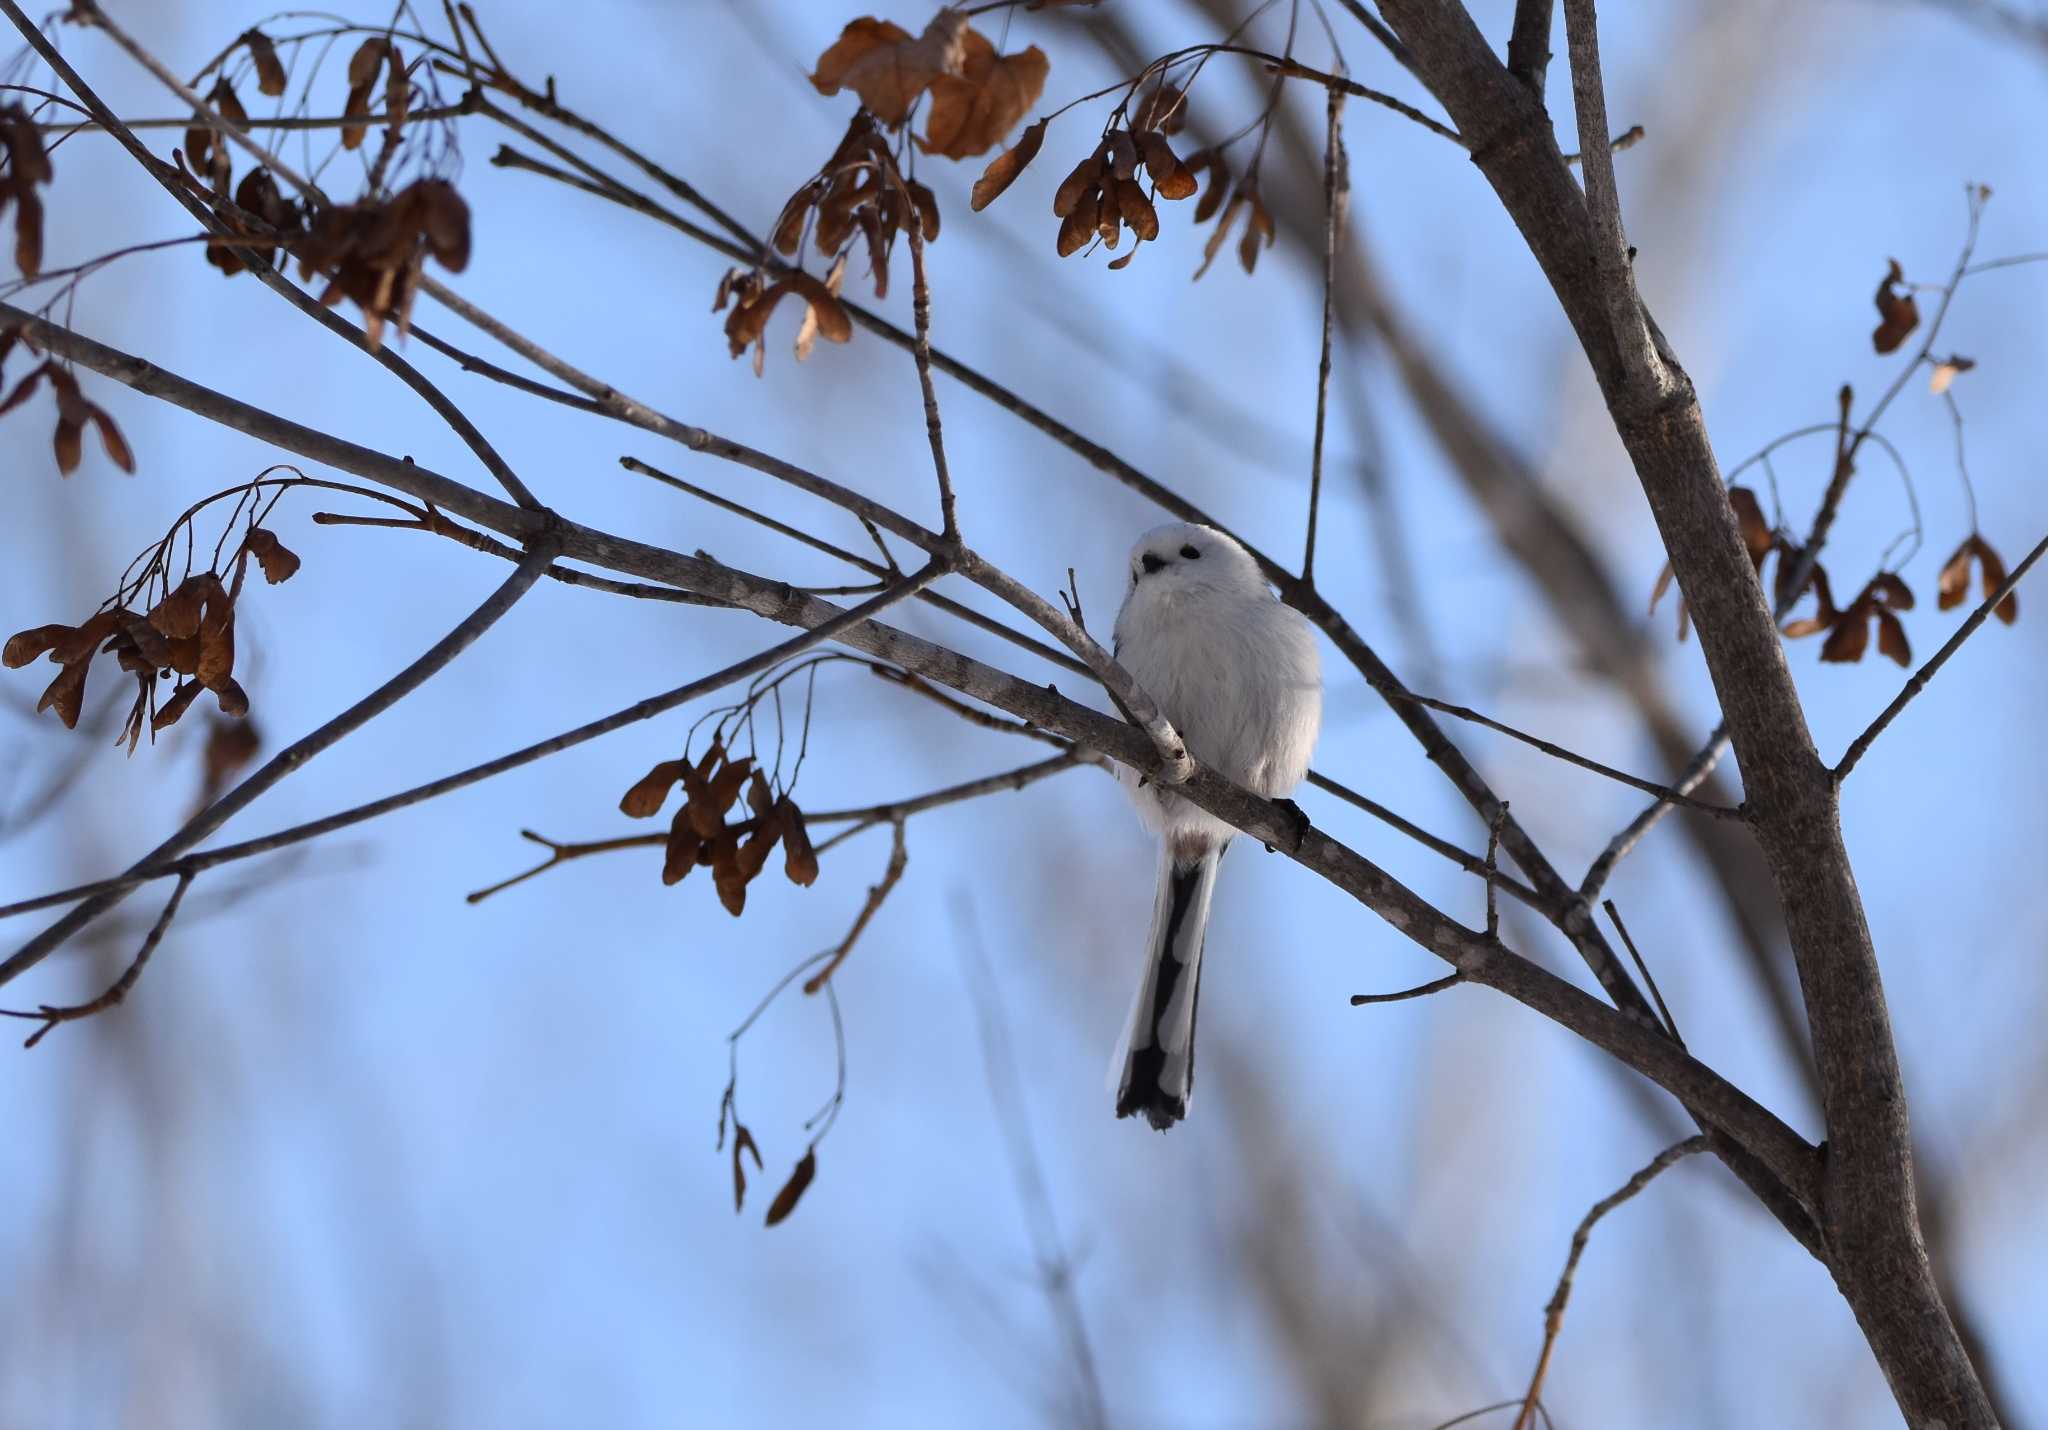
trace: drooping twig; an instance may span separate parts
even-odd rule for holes
[[[1924,689],[1938,671],[2011,593],[2048,548],[2048,537],[2043,537],[2009,574],[2003,583],[1980,604],[1934,655],[1915,671],[1892,701],[1849,746],[1834,769],[1834,777],[1838,782],[1846,778],[1876,740],[1912,699]]]
[[[866,899],[850,930],[821,969],[804,982],[805,994],[815,994],[827,986],[889,894],[899,882],[907,865],[907,853],[904,834],[905,820],[898,818],[892,821],[893,837],[891,852],[881,880],[870,888]]]
[[[388,709],[437,674],[503,616],[537,582],[562,548],[559,536],[542,535],[500,587],[452,631],[401,672],[325,724],[277,754],[261,768],[200,813],[138,863],[137,870],[175,857],[216,831],[226,821],[296,769]],[[31,968],[80,929],[119,903],[131,886],[105,890],[87,898],[0,964],[0,985]]]
[[[1594,1226],[1607,1214],[1639,1193],[1655,1178],[1674,1163],[1709,1148],[1709,1137],[1698,1134],[1666,1148],[1615,1192],[1595,1204],[1578,1225],[1572,1238],[1567,1261],[1551,1298],[1545,1309],[1545,1335],[1538,1361],[1523,1401],[1523,1409],[1515,1423],[1515,1430],[1532,1430],[1536,1404],[1541,1394],[1578,1263]]]
[[[87,1018],[122,1003],[137,982],[144,968],[164,936],[195,876],[188,873],[181,876],[135,956],[121,975],[97,997],[78,1005],[42,1005],[34,1012],[0,1010],[0,1016],[42,1020],[42,1025],[25,1040],[24,1048],[33,1048],[59,1023]]]

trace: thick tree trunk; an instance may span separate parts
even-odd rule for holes
[[[1432,0],[1383,0],[1382,7],[1530,247],[1579,336],[1650,505],[1693,616],[1741,768],[1754,827],[1784,909],[1818,1067],[1828,1139],[1820,1212],[1827,1262],[1911,1426],[1950,1430],[1997,1425],[1990,1404],[1943,1304],[1922,1242],[1915,1200],[1907,1108],[1874,949],[1840,831],[1835,779],[1813,745],[1770,610],[1737,532],[1694,390],[1640,305],[1616,233],[1600,231],[1592,208],[1563,161],[1542,99],[1501,64],[1461,7]],[[1581,119],[1605,115],[1581,90]],[[1590,2],[1568,6],[1574,21],[1590,21]]]

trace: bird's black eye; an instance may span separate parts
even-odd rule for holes
[[[1191,544],[1182,546],[1179,554],[1185,559],[1200,559],[1201,551]]]
[[[1141,564],[1146,574],[1155,573],[1163,568],[1166,562],[1161,556],[1147,552],[1141,558]]]

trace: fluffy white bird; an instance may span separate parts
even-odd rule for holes
[[[1306,772],[1322,719],[1320,663],[1311,625],[1275,597],[1253,557],[1237,541],[1206,525],[1172,523],[1148,532],[1135,544],[1129,559],[1129,588],[1115,624],[1114,654],[1179,731],[1196,762],[1259,794],[1276,799],[1293,791]],[[1220,858],[1235,830],[1170,790],[1120,767],[1121,778],[1146,826],[1161,837],[1158,883],[1144,972],[1120,1048],[1116,1115],[1140,1114],[1162,1131],[1185,1117],[1193,1079],[1195,1026],[1203,945]]]

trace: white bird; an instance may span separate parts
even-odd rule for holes
[[[1312,628],[1304,616],[1279,602],[1250,553],[1234,539],[1206,525],[1172,523],[1145,533],[1129,558],[1129,588],[1115,624],[1114,654],[1176,728],[1197,763],[1264,797],[1286,797],[1305,775],[1322,719],[1320,663]],[[1117,1079],[1116,1116],[1142,1115],[1162,1131],[1185,1117],[1193,1080],[1195,1023],[1203,946],[1220,858],[1235,830],[1172,791],[1120,766],[1119,775],[1146,826],[1161,838],[1157,891],[1144,972],[1112,1073]]]

